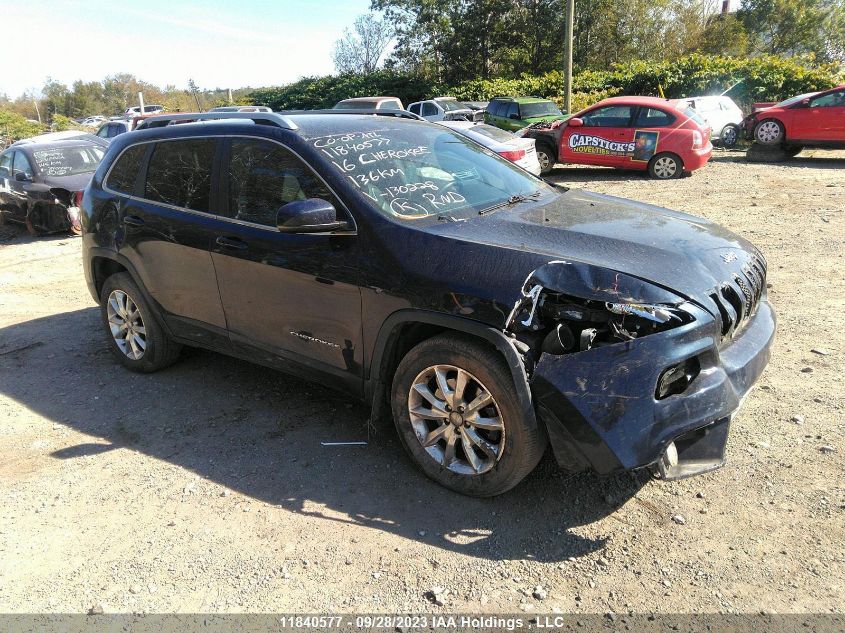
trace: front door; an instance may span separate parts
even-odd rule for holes
[[[13,178],[12,171],[12,166],[14,150],[8,150],[0,155],[0,212],[11,212],[12,208],[11,195],[12,197],[11,182]]]
[[[244,353],[268,363],[285,365],[304,376],[331,382],[333,386],[360,393],[362,386],[361,299],[358,284],[358,243],[355,235],[306,234],[280,233],[276,227],[276,212],[285,203],[308,198],[320,198],[332,202],[340,215],[346,213],[343,206],[326,185],[297,155],[279,143],[257,138],[232,138],[224,154],[221,198],[225,200],[228,225],[216,237],[212,246],[212,255],[232,344]]]
[[[838,89],[810,99],[807,107],[792,108],[792,123],[787,132],[788,140],[829,141],[845,141],[845,89]]]
[[[110,172],[105,188],[121,193],[137,194],[131,198],[121,197],[117,214],[120,223],[116,240],[119,253],[128,259],[149,294],[158,303],[167,324],[176,335],[210,347],[228,349],[229,342],[210,252],[210,244],[220,221],[212,212],[212,175],[217,138],[195,138],[136,145],[124,152]],[[137,184],[135,176],[145,160],[148,164],[145,180]]]
[[[561,139],[560,157],[562,162],[622,167],[629,154],[633,152],[633,135],[632,118],[634,107],[629,105],[609,105],[592,109],[580,117],[584,125],[576,127],[567,125]]]

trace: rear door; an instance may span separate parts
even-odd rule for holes
[[[105,188],[118,194],[130,189],[136,194],[130,198],[121,196],[117,213],[121,227],[116,238],[119,253],[129,261],[146,289],[162,310],[162,316],[176,335],[214,347],[228,348],[228,335],[210,252],[211,237],[216,235],[219,221],[212,212],[212,189],[215,154],[219,141],[215,138],[185,138],[131,146],[123,153],[109,173]],[[136,179],[139,169],[143,175]]]
[[[560,158],[562,162],[620,167],[627,162],[629,154],[633,152],[633,144],[634,130],[632,126],[632,119],[635,107],[624,104],[614,104],[595,108],[581,116],[584,125],[577,127],[566,126],[561,139]]]
[[[358,393],[362,390],[361,299],[358,283],[358,244],[356,235],[279,233],[276,222],[277,209],[289,202],[310,198],[320,198],[333,203],[339,216],[348,215],[343,205],[318,175],[292,150],[278,142],[252,137],[230,138],[224,153],[221,194],[229,221],[217,234],[212,245],[212,256],[232,344],[242,353],[272,364],[283,364],[306,376],[323,380],[335,387]]]

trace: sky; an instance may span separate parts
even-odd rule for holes
[[[24,52],[0,71],[0,92],[14,98],[30,89],[38,90],[49,77],[69,85],[75,80],[101,80],[107,75],[125,72],[162,87],[171,84],[184,89],[190,77],[202,88],[230,88],[280,85],[308,75],[328,74],[334,70],[330,55],[333,44],[359,15],[368,12],[369,0],[142,0],[136,3],[99,0],[0,0],[0,20],[4,50]]]

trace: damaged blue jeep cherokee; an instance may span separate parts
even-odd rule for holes
[[[550,185],[451,130],[388,111],[385,115],[232,113],[163,116],[147,120],[146,129],[115,138],[83,198],[84,269],[91,294],[101,307],[102,325],[114,356],[129,370],[151,372],[174,363],[183,345],[207,348],[306,377],[370,403],[377,417],[389,413],[411,458],[428,477],[457,492],[481,496],[497,495],[515,486],[536,466],[548,444],[562,469],[604,472],[648,467],[665,479],[696,475],[722,466],[731,418],[768,362],[776,321],[766,296],[766,260],[752,244],[709,221],[645,204]]]

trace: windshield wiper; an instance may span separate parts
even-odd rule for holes
[[[541,194],[540,190],[537,190],[530,194],[516,194],[511,196],[504,201],[490,206],[480,210],[477,214],[483,215],[499,208],[525,202],[533,201],[539,198]]]

